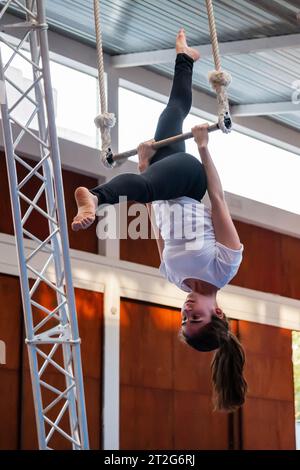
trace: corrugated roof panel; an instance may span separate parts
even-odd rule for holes
[[[206,44],[210,42],[206,9],[204,0],[100,0],[102,19],[103,39],[105,51],[110,54],[118,54],[172,48],[177,30],[181,26],[185,27],[190,44]],[[293,84],[300,76],[300,43],[298,48],[222,57],[223,68],[232,74],[233,81],[229,91],[230,99],[235,103],[256,103],[286,101],[290,100],[293,89]],[[300,10],[300,0],[213,0],[219,38],[220,42],[287,34],[299,33],[300,25],[296,15]],[[85,42],[95,44],[93,8],[93,0],[47,0],[47,15],[50,27]],[[194,85],[207,92],[211,92],[207,79],[208,71],[213,69],[213,62],[206,58],[195,65]],[[276,120],[300,129],[300,112],[276,116]],[[173,64],[163,64],[149,67],[156,72],[169,76],[173,76]]]
[[[266,53],[261,53],[233,56],[227,56],[222,58],[222,67],[226,70],[231,73],[233,80],[229,90],[230,99],[236,103],[259,103],[266,102],[287,101],[291,100],[293,89],[293,84],[300,76],[300,46],[299,49],[294,49],[289,56],[289,51],[273,51]],[[212,60],[205,59],[200,61],[195,65],[194,80],[194,85],[204,90],[210,90],[207,78],[208,72],[214,68]],[[162,64],[164,65],[150,66],[151,69],[169,76],[173,75],[173,64]]]
[[[209,41],[207,14],[204,0],[100,0],[105,47],[112,53],[126,52],[135,52],[172,47],[173,38],[179,26],[185,27],[189,34],[190,41],[195,44],[203,44]],[[300,9],[299,1],[265,0],[214,0],[214,8],[220,42],[234,40],[294,33],[299,32],[299,25],[296,14]],[[94,41],[93,0],[52,0],[47,2],[47,13],[50,24],[90,41]]]

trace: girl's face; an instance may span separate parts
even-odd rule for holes
[[[217,307],[215,299],[209,296],[206,296],[196,292],[188,293],[186,300],[183,305],[181,312],[182,316],[182,329],[185,335],[191,337],[196,334],[202,328],[210,322],[213,314],[216,314],[221,317],[223,316],[222,310]]]

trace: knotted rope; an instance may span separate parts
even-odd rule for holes
[[[215,20],[212,0],[206,0],[207,11],[208,17],[211,40],[215,67],[215,70],[209,73],[209,81],[212,87],[215,91],[217,95],[218,107],[218,124],[220,129],[225,133],[229,133],[231,129],[225,126],[225,119],[230,119],[230,114],[227,90],[231,82],[231,77],[229,73],[221,70],[221,58],[220,54]]]
[[[100,129],[102,143],[102,147],[100,151],[100,157],[103,164],[107,166],[106,156],[110,150],[111,140],[110,129],[115,126],[116,120],[114,113],[107,112],[107,106],[105,86],[104,63],[102,38],[101,23],[100,4],[99,0],[94,0],[94,13],[95,25],[96,39],[97,57],[98,73],[100,97],[100,105],[101,113],[94,120],[96,127]]]

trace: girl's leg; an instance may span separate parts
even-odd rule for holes
[[[144,173],[140,175],[129,174],[119,175],[112,179],[108,182],[91,190],[91,193],[97,195],[100,203],[116,204],[120,196],[126,195],[129,200],[133,200],[139,202],[146,202],[153,200],[152,195],[154,190],[159,199],[163,199],[159,194],[159,188],[165,188],[164,194],[168,194],[171,199],[182,195],[182,184],[178,186],[178,182],[185,177],[185,188],[188,181],[188,177],[186,173],[186,164],[183,168],[176,165],[174,160],[174,168],[171,167],[171,162],[153,171],[148,170]],[[156,141],[182,133],[182,125],[191,108],[192,100],[192,77],[194,60],[188,55],[184,53],[178,53],[176,59],[174,76],[172,88],[168,104],[160,116],[157,126],[155,136]],[[150,165],[157,163],[171,155],[180,152],[185,152],[185,142],[180,142],[162,148],[157,151],[151,160]],[[150,184],[149,177],[152,183],[164,180],[164,184]],[[172,175],[172,183],[170,180],[170,175]],[[157,177],[160,172],[161,176]]]
[[[157,141],[182,133],[183,122],[190,110],[192,102],[192,77],[194,60],[188,55],[184,53],[178,53],[176,59],[173,82],[170,97],[166,107],[159,118],[154,139]],[[179,152],[185,152],[185,142],[178,142],[162,148],[157,151],[151,160],[150,164],[154,163],[169,155]]]
[[[127,173],[127,174],[118,175],[107,183],[103,184],[89,191],[93,194],[97,196],[99,203],[115,204],[119,203],[120,196],[126,196],[128,200],[143,203],[159,200],[163,200],[174,199],[178,197],[185,196],[201,201],[206,191],[206,177],[204,168],[200,161],[191,155],[180,152],[167,156],[159,161],[152,164],[146,171],[139,175]]]
[[[105,203],[114,204],[119,202],[119,196],[126,195],[129,200],[134,200],[138,202],[148,202],[152,200],[174,198],[184,195],[184,191],[190,191],[189,186],[191,179],[191,175],[188,175],[188,169],[187,158],[184,162],[180,157],[176,165],[172,158],[169,162],[162,166],[150,168],[144,173],[140,175],[128,174],[119,175],[111,180],[107,183],[91,190],[92,194],[97,195],[99,203]],[[183,122],[190,110],[192,101],[192,86],[193,58],[184,53],[177,53],[173,83],[169,100],[167,105],[159,119],[155,135],[155,141],[160,140],[181,133]],[[151,166],[160,162],[164,159],[179,152],[185,152],[185,143],[181,142],[170,145],[158,150],[150,161]],[[195,193],[198,194],[198,188]],[[192,159],[197,163],[196,159]],[[169,197],[161,197],[167,195]],[[172,168],[172,161],[174,165]]]

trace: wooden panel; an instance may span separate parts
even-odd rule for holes
[[[158,268],[160,264],[160,260],[157,246],[156,241],[151,239],[147,240],[139,239],[135,240],[127,239],[120,239],[120,259],[126,261],[134,262],[135,263],[153,267]]]
[[[120,434],[120,449],[150,450],[155,449],[174,449],[173,434],[174,430],[173,421],[173,408],[172,391],[152,388],[137,387],[133,387],[126,385],[122,385],[120,389],[120,421],[121,425]]]
[[[293,387],[293,374],[291,362],[286,357],[278,358],[267,355],[261,355],[247,354],[247,362],[245,370],[245,373],[249,383],[249,396],[256,397],[272,398],[280,400],[288,400],[292,401]]]
[[[90,445],[92,449],[97,449],[101,448],[102,442],[102,376],[103,320],[103,294],[82,289],[76,289],[76,302],[80,336],[82,341],[81,346],[87,412],[90,437]],[[37,439],[36,432],[29,434],[28,429],[35,428],[35,420],[30,377],[29,378],[28,355],[26,350],[24,357],[24,399],[23,408],[22,449],[33,449],[37,448]],[[42,285],[34,298],[48,308],[52,308],[56,305],[53,293],[47,286]],[[44,379],[53,386],[61,390],[65,389],[63,378],[52,365],[49,365],[44,375]],[[55,433],[49,445],[56,449],[69,449],[70,447],[65,439]],[[49,404],[55,397],[50,391],[43,394],[44,401],[44,406]],[[56,352],[52,359],[62,364],[61,347],[58,355]],[[67,416],[62,421],[63,429],[68,430],[69,428]],[[43,350],[49,350],[49,346],[43,346]],[[56,412],[56,416],[59,406],[54,409]]]
[[[173,449],[213,450],[228,449],[228,415],[224,413],[217,413],[212,411],[212,401],[210,395],[203,395],[193,392],[182,392],[176,391],[174,398],[174,428],[176,431],[174,434],[175,439]]]
[[[275,327],[240,321],[239,326],[240,337],[246,352],[246,376],[248,383],[249,391],[242,417],[243,449],[295,449],[295,424],[292,352],[291,331]]]
[[[150,450],[155,449],[180,449],[184,450],[191,449],[205,450],[228,449],[228,419],[226,414],[220,414],[212,412],[211,400],[209,396],[186,392],[175,392],[174,395],[171,391],[121,385],[120,420],[125,425],[121,427],[120,440],[120,449]]]
[[[300,281],[299,283],[300,275],[300,240],[292,237],[286,236],[281,236],[281,270],[282,274],[281,285],[281,295],[290,297],[300,299]]]
[[[18,278],[0,274],[0,340],[4,342],[6,347],[6,364],[0,365],[0,432],[0,449],[9,449],[14,450],[18,448],[18,444],[20,411],[19,409],[21,397],[19,396],[20,390],[20,362],[22,313],[20,291]]]
[[[200,448],[205,449],[228,448],[228,419],[226,414],[213,413],[210,370],[211,353],[201,353],[180,342],[178,335],[180,324],[180,314],[178,309],[171,309],[130,300],[122,300],[121,306],[120,365],[121,384],[120,425],[121,449],[151,449],[155,448],[182,449]],[[203,442],[201,428],[205,430],[206,438]],[[187,429],[195,432],[192,437]],[[214,436],[217,428],[219,437]]]
[[[239,321],[239,333],[243,343],[247,349],[247,354],[259,354],[280,357],[287,357],[290,361],[292,352],[291,347],[291,331],[286,329],[273,326],[244,321]]]
[[[154,267],[159,267],[160,261],[156,240],[154,239],[143,239],[139,238],[134,240],[127,236],[127,239],[120,239],[120,259],[123,260]],[[128,226],[134,218],[129,216],[128,217]],[[148,219],[148,232],[150,235],[150,222]],[[128,208],[130,207],[131,203],[128,203]]]
[[[293,376],[291,331],[275,327],[254,323],[239,321],[239,334],[246,351],[246,367],[245,369],[249,387],[249,396],[256,397],[271,398],[281,400],[288,400],[293,401]]]
[[[173,328],[173,318],[175,310],[145,304],[141,302],[128,300],[122,300],[121,305],[121,345],[120,368],[121,374],[120,378],[121,384],[137,385],[141,386],[164,389],[169,389],[172,385],[172,366],[173,362],[172,351],[173,337],[174,333]]]
[[[102,419],[103,397],[102,391],[103,387],[103,371],[102,367],[103,363],[103,294],[82,289],[76,289],[76,304],[78,319],[79,330],[81,339],[81,348],[82,364],[84,376],[84,383],[86,403],[89,430],[90,446],[91,449],[102,449]]]
[[[244,245],[244,257],[238,273],[231,283],[236,285],[266,292],[280,293],[281,285],[281,265],[280,261],[281,257],[280,242],[281,235],[277,233],[256,226],[235,221],[235,225],[239,234],[241,240]]]
[[[88,425],[89,437],[90,449],[98,450],[103,448],[102,445],[102,427],[103,429],[102,414],[103,404],[102,395],[103,379],[96,379],[84,376],[84,382],[85,396],[87,417]]]
[[[85,289],[75,289],[76,297],[76,304],[80,336],[82,341],[81,344],[81,350],[84,376],[95,379],[102,379],[102,373],[103,337],[103,294],[97,292],[89,291]]]
[[[19,408],[20,398],[19,394],[20,390],[19,388],[20,382],[19,371],[9,370],[5,370],[3,364],[0,368],[0,414],[1,418],[0,423],[0,450],[18,450],[19,440],[19,425],[20,413]]]
[[[0,339],[6,343],[6,359],[5,370],[18,370],[20,366],[20,343],[22,319],[22,309],[20,289],[19,278],[12,276],[0,274]]]
[[[243,441],[245,450],[295,450],[295,421],[294,404],[290,401],[268,400],[261,398],[248,398],[243,410]]]

